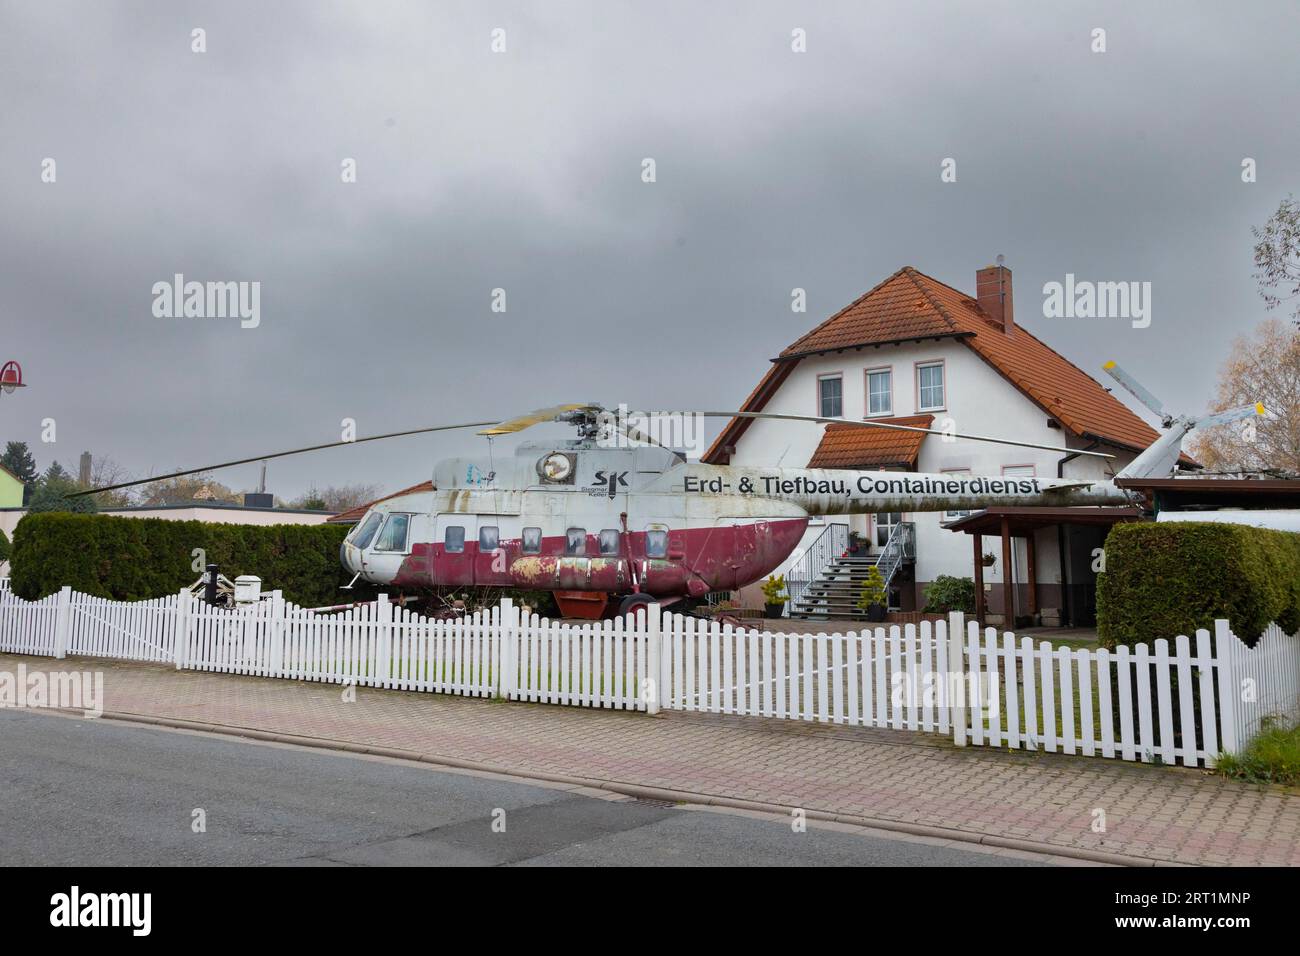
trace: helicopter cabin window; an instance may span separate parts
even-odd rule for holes
[[[465,530],[464,526],[446,526],[444,533],[444,550],[448,553],[460,553],[464,552]]]
[[[842,376],[837,375],[818,378],[819,402],[819,417],[828,418],[835,418],[842,417],[843,409]]]
[[[366,549],[373,539],[383,516],[377,512],[372,512],[359,527],[355,533],[352,543],[360,550]]]
[[[620,548],[620,532],[616,529],[604,529],[600,532],[599,539],[599,547],[601,555],[618,555]]]
[[[479,530],[479,549],[480,553],[497,551],[499,545],[499,530],[498,526],[481,526]]]
[[[566,532],[566,543],[565,554],[571,556],[580,556],[586,554],[586,531],[582,528],[569,528]]]
[[[917,366],[918,411],[941,410],[945,408],[945,393],[944,366],[942,362]]]
[[[394,513],[389,515],[375,545],[375,550],[395,552],[405,552],[407,548],[407,543],[410,515]]]
[[[522,529],[522,552],[525,554],[540,554],[542,547],[542,530],[538,527],[526,527]]]
[[[667,554],[667,545],[668,535],[666,530],[652,530],[646,532],[646,557],[651,558],[664,558]]]

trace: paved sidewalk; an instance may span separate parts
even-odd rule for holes
[[[1088,851],[1191,864],[1300,865],[1300,793],[1232,782],[1203,771],[1145,766],[1110,760],[974,748],[956,749],[943,737],[897,731],[827,726],[769,719],[671,713],[653,717],[642,714],[357,688],[355,702],[345,704],[340,686],[185,671],[162,666],[73,658],[62,662],[0,654],[0,670],[97,670],[105,673],[105,711],[340,742],[350,747],[402,751],[459,765],[479,766],[518,774],[680,791],[683,799],[713,798],[801,808],[868,825],[883,821]],[[1105,833],[1092,831],[1099,810],[1105,813]]]

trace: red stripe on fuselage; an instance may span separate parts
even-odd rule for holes
[[[617,593],[631,591],[634,575],[641,590],[657,596],[697,596],[709,591],[734,589],[755,582],[779,566],[799,543],[808,523],[805,517],[737,525],[669,530],[667,558],[648,558],[645,553],[646,531],[635,531],[620,535],[620,554],[599,554],[599,534],[586,534],[586,555],[565,554],[566,536],[543,537],[540,553],[524,555],[520,539],[503,539],[498,550],[480,552],[477,541],[466,540],[463,552],[447,552],[443,543],[415,543],[391,583],[401,588],[422,589],[434,587],[512,587],[528,589],[590,590]]]

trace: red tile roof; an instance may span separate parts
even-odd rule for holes
[[[381,502],[403,495],[430,491],[434,490],[432,481],[425,481],[367,503],[339,513],[326,519],[326,523],[355,523],[361,519],[370,508]]]
[[[850,423],[834,423],[827,426],[820,443],[807,466],[811,468],[849,468],[914,467],[919,450],[926,433],[872,427]],[[933,415],[918,415],[905,417],[876,419],[880,423],[926,428],[932,427]]]
[[[1143,449],[1158,437],[1158,432],[1092,378],[1020,326],[1013,325],[1010,334],[994,323],[970,296],[907,266],[786,348],[774,362],[774,367],[795,365],[804,356],[863,346],[951,336],[970,348],[1016,388],[1075,435],[1135,450]],[[734,445],[751,419],[731,419],[704,457],[705,462],[722,463],[728,460],[727,448]],[[774,374],[771,369],[741,410],[761,412],[774,388],[762,389]]]

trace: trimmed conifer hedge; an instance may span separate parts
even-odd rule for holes
[[[1195,522],[1116,524],[1106,539],[1104,551],[1105,569],[1098,577],[1097,598],[1099,639],[1104,647],[1152,642],[1159,637],[1193,636],[1198,628],[1212,629],[1215,618],[1226,618],[1241,641],[1253,645],[1271,621],[1293,634],[1300,629],[1300,534],[1229,524]]]
[[[339,547],[351,527],[329,524],[256,526],[51,512],[25,515],[14,531],[11,560],[11,590],[28,600],[42,597],[67,585],[80,592],[120,600],[138,600],[173,594],[197,581],[195,549],[202,549],[207,561],[220,565],[221,573],[233,580],[240,573],[260,576],[264,590],[281,589],[286,599],[303,606],[321,606],[360,599],[355,591],[338,591],[350,578],[339,562]]]

